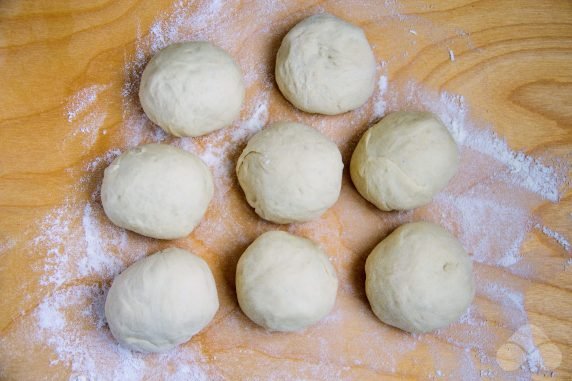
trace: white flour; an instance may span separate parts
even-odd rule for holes
[[[374,95],[374,99],[373,116],[375,118],[381,118],[385,114],[387,105],[385,99],[384,100],[388,87],[388,79],[386,74],[380,74],[378,82],[377,91]]]
[[[450,61],[453,61],[451,62],[455,61],[455,55],[452,49],[448,48],[449,55]]]
[[[237,9],[221,1],[206,2],[197,8],[178,0],[171,11],[159,15],[148,31],[139,31],[135,53],[126,55],[125,84],[94,84],[77,92],[68,102],[65,118],[73,129],[68,139],[81,135],[81,143],[90,147],[97,139],[106,117],[106,104],[102,97],[111,89],[122,87],[124,122],[116,148],[84,164],[80,169],[68,171],[78,184],[64,204],[48,213],[38,224],[38,234],[28,244],[10,240],[0,243],[0,253],[21,244],[42,259],[34,264],[42,290],[37,308],[29,313],[27,324],[13,328],[0,342],[0,353],[6,361],[15,362],[22,356],[31,356],[38,347],[48,347],[53,354],[49,364],[66,366],[72,380],[135,380],[139,379],[206,380],[229,378],[217,365],[231,359],[222,352],[208,358],[197,339],[166,354],[145,356],[118,347],[106,327],[103,308],[106,292],[114,276],[132,262],[158,249],[158,242],[122,230],[108,223],[98,199],[101,172],[123,149],[143,143],[165,141],[197,154],[211,167],[216,184],[215,198],[206,219],[193,234],[224,261],[222,241],[235,248],[245,247],[254,237],[245,236],[243,223],[228,211],[238,193],[233,175],[236,157],[248,139],[270,121],[288,117],[309,123],[327,134],[345,127],[350,133],[339,142],[345,151],[370,122],[391,111],[407,107],[432,111],[443,120],[461,147],[463,162],[458,176],[429,206],[409,213],[380,215],[384,228],[413,219],[432,219],[455,233],[475,260],[478,300],[456,324],[433,335],[407,335],[391,329],[375,321],[353,287],[342,287],[335,310],[322,323],[302,334],[292,334],[291,339],[313,348],[307,359],[267,362],[266,356],[295,358],[296,352],[278,338],[247,327],[239,311],[231,312],[208,333],[211,344],[222,343],[235,334],[238,354],[260,358],[259,369],[251,369],[254,378],[282,379],[291,377],[294,368],[309,379],[348,379],[354,365],[368,372],[396,372],[405,355],[423,346],[429,347],[435,372],[419,376],[428,379],[473,379],[490,378],[519,379],[545,371],[541,351],[536,349],[529,333],[519,331],[526,340],[526,362],[514,373],[501,370],[494,357],[499,338],[481,309],[481,299],[497,304],[500,315],[497,322],[507,337],[529,321],[524,306],[524,282],[514,282],[507,274],[534,277],[535,272],[521,252],[521,245],[533,229],[549,237],[561,248],[563,265],[572,248],[566,236],[545,225],[531,210],[543,200],[557,202],[567,182],[563,165],[513,151],[492,129],[471,119],[469,106],[462,96],[445,92],[435,93],[414,82],[395,87],[388,74],[392,59],[382,62],[377,89],[369,104],[352,114],[352,119],[327,119],[282,110],[272,115],[271,103],[278,99],[273,85],[271,60],[259,60],[260,53],[269,58],[271,36],[277,37],[282,28],[303,15],[289,15],[285,2],[257,1],[242,5],[241,13],[254,22],[235,23]],[[233,53],[244,72],[248,91],[257,90],[245,102],[242,119],[230,127],[199,139],[169,137],[146,119],[137,101],[138,80],[149,56],[170,43],[191,39],[208,39]],[[382,27],[386,16],[400,23],[403,33],[416,38],[430,28],[423,19],[401,15],[396,1],[386,1],[383,7],[378,2],[356,1],[333,9],[339,14],[342,7],[350,17],[377,17]],[[308,224],[290,225],[290,230],[313,238],[332,249],[331,258],[337,267],[357,257],[337,223],[322,219]],[[333,211],[342,215],[338,224],[359,222],[360,216]],[[248,227],[260,232],[272,226],[260,220]],[[247,335],[260,336],[255,349],[248,346]],[[351,337],[341,328],[354,324]],[[305,15],[325,10],[313,7]],[[342,356],[337,348],[352,348]],[[64,378],[54,373],[45,376],[51,379]],[[355,327],[355,316],[360,316],[359,329]],[[350,280],[350,274],[342,273],[341,279]],[[454,53],[449,48],[450,60],[455,61]],[[454,352],[444,342],[457,347]]]
[[[98,97],[104,92],[110,88],[110,84],[104,85],[92,85],[78,91],[69,101],[66,108],[66,114],[68,123],[72,125],[73,129],[71,134],[65,139],[64,143],[67,143],[74,138],[80,136],[82,144],[86,147],[91,147],[95,142],[100,131],[100,127],[103,126],[107,115],[104,108],[97,103]],[[106,130],[101,133],[105,134]]]
[[[564,249],[568,254],[572,254],[572,246],[568,240],[561,234],[552,230],[552,229],[548,228],[548,227],[537,224],[536,223],[535,228],[539,229],[543,232],[542,233],[549,237],[550,237]]]
[[[97,98],[100,93],[110,87],[110,85],[93,85],[80,90],[76,94],[71,97],[66,108],[67,120],[68,122],[72,122],[75,120],[97,101]]]

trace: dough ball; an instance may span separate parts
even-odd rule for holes
[[[142,75],[139,96],[142,107],[149,119],[169,133],[178,136],[199,136],[228,126],[239,116],[244,97],[245,89],[240,68],[225,51],[207,42],[185,42],[170,45],[155,55],[146,66]]]
[[[374,91],[376,67],[375,57],[362,29],[329,14],[320,14],[305,19],[290,30],[284,38],[278,51],[275,72],[276,81],[283,95],[297,108],[307,112],[331,115],[340,114],[357,108],[364,104]]]
[[[240,185],[244,191],[248,202],[262,218],[277,223],[303,222],[317,218],[337,201],[341,187],[343,165],[340,152],[335,144],[316,130],[305,125],[288,122],[279,122],[264,129],[251,138],[238,160],[236,169]]]
[[[338,283],[334,268],[328,258],[318,246],[310,240],[279,231],[271,231],[261,235],[244,252],[238,263],[236,277],[236,287],[239,304],[242,310],[252,321],[272,331],[295,331],[303,329],[317,322],[330,312],[335,302]]]
[[[445,187],[456,172],[459,162],[457,146],[447,129],[436,116],[426,112],[396,112],[388,115],[368,130],[361,138],[352,156],[350,167],[351,177],[359,193],[366,199],[382,210],[409,210],[429,203],[434,196]]]
[[[187,341],[210,322],[218,309],[219,305],[215,281],[207,263],[199,257],[184,250],[176,248],[170,248],[139,260],[129,267],[114,279],[105,303],[105,315],[113,336],[123,345],[133,350],[144,352],[163,352]]]
[[[366,294],[376,316],[385,323],[410,332],[426,332],[445,327],[459,318],[472,302],[475,293],[471,260],[455,237],[438,225],[426,222],[418,222],[402,225],[376,246],[366,261]]]
[[[105,171],[101,191],[102,204],[108,218],[116,225],[149,237],[163,239],[172,239],[185,237],[197,226],[205,213],[213,194],[213,182],[209,169],[198,157],[193,154],[172,146],[161,144],[149,144],[132,149],[117,157]]]

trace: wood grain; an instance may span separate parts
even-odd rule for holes
[[[16,330],[34,324],[32,315],[42,298],[55,292],[54,286],[42,287],[39,282],[45,251],[30,252],[29,242],[39,233],[37,223],[72,196],[86,201],[102,178],[99,170],[84,187],[76,186],[86,163],[113,148],[120,148],[124,117],[122,87],[125,82],[124,60],[135,53],[137,34],[146,33],[155,19],[172,8],[171,0],[143,0],[72,2],[66,0],[36,1],[0,1],[0,67],[3,79],[0,94],[0,222],[0,340],[10,340],[11,351],[22,348],[22,357],[0,350],[0,378],[5,380],[66,379],[72,373],[68,364],[49,365],[54,356],[48,347],[33,347],[34,357],[27,356],[26,341],[11,338]],[[322,8],[363,26],[378,59],[387,62],[387,73],[391,86],[400,87],[413,80],[432,90],[462,94],[471,108],[471,117],[490,125],[513,149],[536,155],[558,158],[570,172],[572,141],[572,1],[451,0],[447,1],[415,1],[380,3],[374,18],[364,9],[333,1],[295,1],[279,11],[276,27],[267,40],[255,24],[243,23],[244,32],[233,54],[236,58],[252,39],[264,45],[261,49],[271,79],[271,64],[281,36],[304,15]],[[236,304],[233,285],[236,260],[246,245],[242,242],[209,244],[201,241],[199,233],[174,243],[204,255],[215,270],[222,306],[212,325],[193,339],[203,349],[205,358],[227,379],[265,378],[265,368],[291,369],[293,376],[303,366],[319,365],[321,360],[308,338],[317,340],[330,332],[318,326],[307,336],[277,334],[273,340],[283,346],[279,356],[265,349],[266,334],[244,319]],[[534,379],[568,379],[572,379],[572,270],[562,265],[571,253],[537,230],[530,231],[520,249],[524,261],[535,269],[533,277],[525,277],[516,271],[480,264],[477,270],[493,279],[503,279],[525,289],[525,305],[529,323],[541,328],[563,355],[554,378],[548,373],[528,375]],[[335,351],[342,359],[366,353],[368,348],[356,347],[349,338],[368,328],[390,343],[407,342],[407,335],[378,323],[369,311],[360,285],[364,278],[359,266],[371,248],[395,226],[396,220],[376,211],[357,195],[346,172],[340,201],[324,218],[342,234],[348,223],[344,207],[363,212],[364,234],[356,230],[355,238],[326,245],[339,270],[353,268],[340,279],[357,287],[357,293],[341,292],[336,307],[341,311],[353,311],[363,317],[344,327]],[[407,353],[402,353],[394,370],[340,362],[337,377],[348,379],[435,379],[434,348],[447,355],[440,361],[443,371],[457,367],[455,354],[461,350],[437,334]],[[66,119],[66,104],[77,91],[95,83],[107,86],[99,96],[98,107],[105,109],[105,120],[92,144],[86,145]],[[567,189],[558,203],[545,202],[531,206],[531,211],[541,223],[572,241],[572,193]],[[253,239],[261,225],[245,203],[234,179],[228,199],[232,216],[244,225],[244,242]],[[504,317],[496,302],[479,294],[476,302],[485,313],[487,329],[505,339],[513,333],[512,327],[503,325]],[[272,84],[270,91],[270,120],[296,114]],[[359,134],[350,129],[335,133],[346,164]],[[87,277],[62,284],[61,288],[104,283],[111,280]],[[408,25],[417,27],[415,42],[404,47]],[[247,90],[248,103],[265,85],[257,82]],[[232,2],[238,11],[251,9],[253,2]],[[239,321],[241,335],[251,335],[242,341],[228,320]],[[149,248],[165,247],[170,243],[145,241]],[[299,234],[310,233],[314,225],[298,227]],[[326,120],[349,123],[351,115]],[[318,122],[319,117],[301,115],[309,122]],[[456,61],[451,61],[448,50],[454,51]],[[198,140],[199,145],[208,144],[208,140]],[[216,210],[206,217],[216,218]]]

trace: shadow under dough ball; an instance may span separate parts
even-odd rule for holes
[[[459,156],[456,144],[450,133],[440,120],[431,113],[402,111],[389,114],[376,124],[367,130],[361,138],[352,155],[350,166],[351,178],[359,193],[367,200],[383,211],[399,210],[408,210],[428,204],[435,195],[445,187],[456,172],[459,164]]]
[[[385,323],[409,332],[422,333],[445,327],[459,318],[473,301],[475,290],[471,260],[457,239],[445,229],[432,223],[424,222],[416,222],[402,225],[377,245],[366,260],[366,294],[376,316]]]
[[[375,85],[376,63],[372,50],[362,29],[354,25],[329,14],[319,14],[307,18],[296,25],[284,37],[277,54],[275,72],[276,81],[280,90],[286,99],[299,109],[311,113],[334,115],[344,113],[362,106],[373,93]]]

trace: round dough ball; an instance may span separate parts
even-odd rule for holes
[[[239,182],[244,191],[248,202],[260,217],[276,223],[304,222],[317,218],[337,201],[341,187],[343,164],[339,150],[335,144],[316,130],[305,125],[288,122],[278,122],[264,129],[251,138],[238,160],[236,170]]]
[[[437,117],[428,112],[396,112],[388,115],[368,130],[361,138],[352,156],[350,167],[351,177],[359,193],[366,199],[382,210],[409,210],[429,203],[434,196],[445,187],[457,171],[459,160],[457,146],[447,129]]]
[[[170,45],[155,55],[146,66],[142,75],[139,93],[140,102],[148,118],[166,131],[176,136],[199,136],[228,126],[239,116],[244,97],[245,90],[241,70],[229,55],[223,50],[207,42],[184,42]]]
[[[238,301],[243,312],[253,321],[271,331],[295,331],[303,329],[317,322],[330,312],[335,302],[338,282],[334,269],[328,258],[318,246],[310,240],[279,231],[271,231],[261,235],[248,247],[239,260],[236,275],[236,286]]]
[[[275,70],[276,81],[283,95],[297,108],[307,112],[331,115],[340,114],[357,108],[364,104],[373,93],[375,84],[376,62],[372,50],[362,29],[329,14],[321,14],[309,17],[299,23],[286,34],[278,51]]]
[[[475,292],[471,260],[455,237],[438,225],[426,222],[418,222],[402,225],[376,246],[366,261],[366,294],[376,316],[385,323],[406,331],[420,333],[442,328],[457,320],[472,302]]]
[[[185,237],[197,226],[204,215],[213,195],[213,181],[209,169],[198,157],[193,154],[172,146],[161,144],[148,144],[130,150],[117,157],[105,171],[101,191],[101,197],[104,210],[109,219],[116,225],[149,237],[161,239],[172,239]]]
[[[219,304],[215,282],[209,266],[203,259],[182,249],[170,248],[139,260],[129,267],[114,279],[105,303],[105,315],[113,336],[123,345],[133,350],[144,352],[163,352],[187,341],[210,322],[218,309]]]

